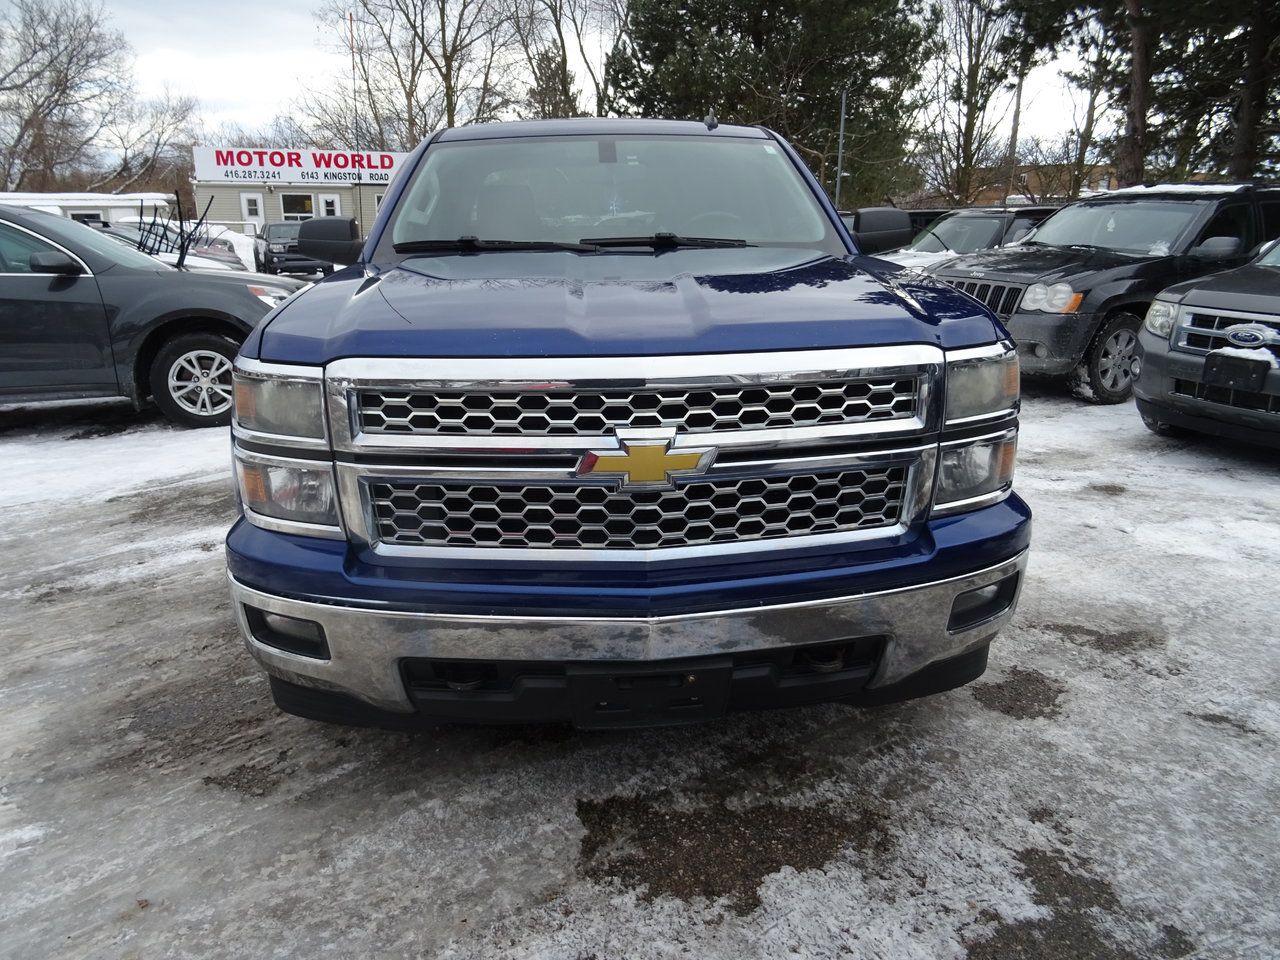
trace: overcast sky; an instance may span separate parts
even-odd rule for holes
[[[314,4],[295,0],[219,0],[215,2],[171,2],[159,12],[157,0],[108,0],[106,7],[117,28],[125,34],[136,54],[136,78],[142,98],[155,97],[167,87],[176,93],[193,95],[201,101],[201,113],[208,130],[230,122],[249,129],[264,125],[278,114],[286,113],[300,89],[328,84],[335,76],[348,77],[350,63],[339,53],[328,52],[328,43],[343,40],[344,25],[338,22],[324,29],[313,17]],[[1070,124],[1071,104],[1056,63],[1034,70],[1025,90],[1022,129],[1025,134],[1049,136],[1062,132]]]

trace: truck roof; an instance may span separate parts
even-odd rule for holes
[[[477,124],[445,129],[436,137],[436,142],[447,142],[522,137],[539,137],[573,135],[589,136],[598,135],[658,135],[717,136],[735,138],[768,139],[767,132],[755,127],[720,124],[711,129],[699,121],[633,119],[629,118],[575,118],[569,119],[513,121]]]

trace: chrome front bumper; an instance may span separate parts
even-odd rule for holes
[[[231,592],[247,649],[267,672],[295,684],[353,695],[381,709],[405,713],[413,711],[400,670],[403,658],[452,658],[493,660],[606,661],[642,662],[814,644],[860,637],[884,636],[888,639],[870,689],[894,684],[939,661],[959,656],[988,643],[1014,614],[1018,597],[997,616],[964,630],[947,630],[955,597],[962,593],[995,583],[1026,569],[1026,551],[1000,564],[959,577],[891,590],[813,601],[652,618],[531,617],[473,616],[409,612],[289,599],[260,592],[231,579]],[[244,606],[319,623],[324,631],[331,657],[327,661],[302,656],[262,643],[253,636]]]

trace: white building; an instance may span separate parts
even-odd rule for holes
[[[111,222],[128,218],[135,218],[167,220],[173,199],[172,195],[156,193],[102,194],[98,193],[0,193],[0,204],[15,205],[37,209],[79,221],[100,221]]]
[[[270,222],[306,220],[314,216],[354,217],[366,234],[388,187],[409,154],[380,151],[356,151],[274,147],[252,148],[207,146],[194,148],[195,174],[193,184],[196,206],[193,217],[202,216],[208,203],[208,222],[260,226]]]

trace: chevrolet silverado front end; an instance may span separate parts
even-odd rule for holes
[[[951,289],[897,279],[884,264],[861,257],[818,187],[786,143],[762,129],[642,121],[497,124],[444,132],[419,148],[354,263],[278,309],[250,338],[237,364],[234,454],[243,515],[227,537],[229,573],[240,626],[282,709],[320,720],[399,727],[448,720],[491,722],[567,721],[586,728],[688,722],[744,709],[820,702],[881,703],[950,689],[982,674],[990,642],[1015,610],[1030,536],[1030,512],[1011,489],[1017,439],[1018,367],[1013,345],[989,313]]]

